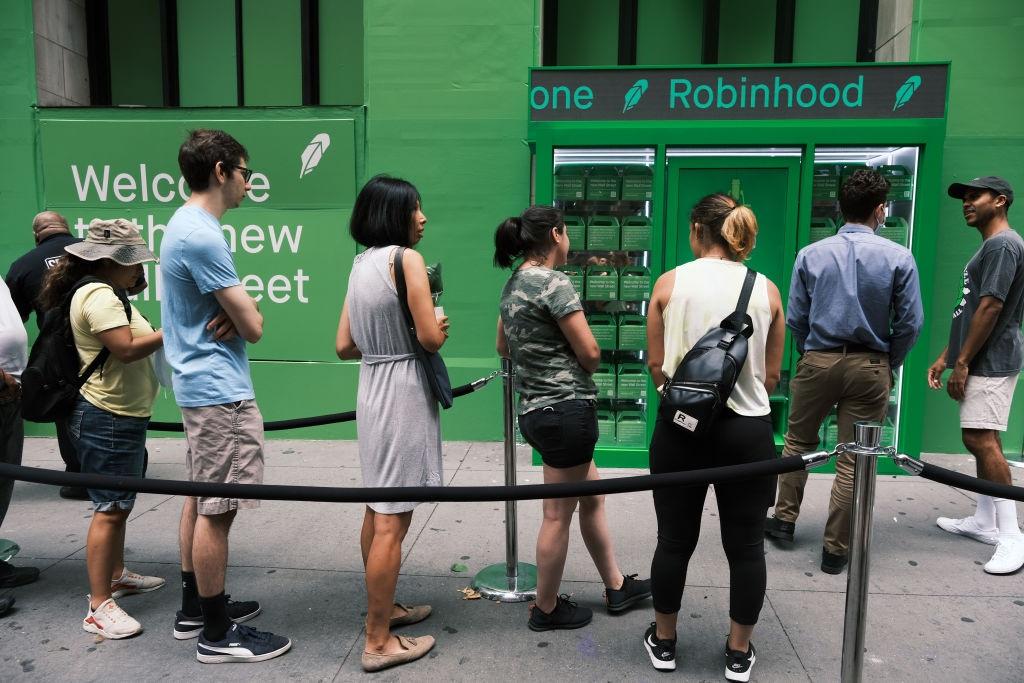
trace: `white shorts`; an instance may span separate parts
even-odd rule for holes
[[[969,375],[967,379],[964,398],[960,403],[959,411],[961,428],[1002,431],[1006,431],[1014,392],[1019,375],[1000,377],[992,377]]]

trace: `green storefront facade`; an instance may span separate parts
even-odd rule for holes
[[[37,107],[36,67],[39,48],[31,0],[5,2],[0,30],[0,142],[6,162],[0,169],[0,260],[7,264],[30,247],[28,229],[33,213],[46,208],[63,212],[73,225],[98,216],[130,215],[156,240],[179,199],[176,144],[187,128],[213,124],[235,133],[253,154],[249,164],[266,176],[247,204],[226,216],[241,275],[266,312],[266,338],[250,350],[258,398],[269,421],[339,411],[354,407],[357,366],[332,358],[334,331],[355,246],[346,231],[347,219],[358,186],[374,173],[386,172],[408,178],[420,188],[429,222],[421,249],[428,261],[444,263],[444,306],[453,330],[444,352],[456,384],[483,376],[498,367],[492,339],[497,297],[505,276],[490,265],[493,226],[531,201],[553,202],[551,178],[556,146],[649,146],[655,149],[653,185],[661,217],[671,215],[669,177],[691,168],[708,173],[718,162],[668,154],[671,147],[799,147],[792,187],[796,195],[792,243],[781,242],[780,260],[809,238],[811,205],[798,199],[813,191],[816,146],[863,144],[910,145],[920,148],[914,239],[925,299],[926,329],[906,368],[901,431],[911,452],[961,452],[955,406],[945,395],[924,390],[924,369],[943,346],[961,269],[979,242],[942,189],[951,181],[994,173],[1024,184],[1024,127],[1018,122],[1024,88],[1014,71],[1024,64],[1024,51],[1014,34],[1024,15],[1015,2],[990,0],[973,4],[970,18],[954,0],[915,0],[909,25],[909,61],[949,63],[948,102],[944,120],[863,121],[853,130],[813,121],[781,123],[666,121],[650,124],[580,127],[530,123],[530,68],[542,65],[553,24],[547,4],[539,0],[319,1],[317,106],[303,105],[305,2],[177,2],[177,106],[165,107],[153,78],[161,59],[156,3],[108,2],[111,103],[145,107]],[[698,48],[709,5],[719,13],[718,64],[770,64],[776,14],[754,21],[773,2],[725,0],[716,3],[637,0],[635,64],[699,64],[707,56]],[[614,66],[619,2],[561,0],[557,11],[558,65]],[[791,60],[795,63],[854,63],[857,19],[848,2],[809,2],[795,1]],[[446,440],[500,440],[500,392],[492,388],[461,400],[443,419]],[[1019,454],[1024,446],[1024,402],[1018,399],[1004,443],[1007,451]],[[353,438],[351,424],[278,434],[306,438]],[[303,155],[321,134],[330,140],[312,169]],[[163,396],[154,419],[174,419],[173,401]],[[155,291],[140,306],[152,318],[158,315]],[[660,255],[677,258],[680,251],[666,242]],[[245,13],[241,34],[236,37],[235,11]],[[676,240],[666,221],[655,232]],[[662,259],[651,274],[674,264]]]

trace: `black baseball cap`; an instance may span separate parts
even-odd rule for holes
[[[947,192],[950,197],[962,199],[967,192],[972,189],[976,189],[989,190],[994,192],[998,195],[1003,195],[1007,197],[1007,208],[1012,204],[1014,196],[1010,184],[1002,178],[995,176],[986,176],[973,179],[965,183],[954,183],[949,186]]]

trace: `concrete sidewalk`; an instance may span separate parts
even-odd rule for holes
[[[724,642],[728,627],[728,570],[719,539],[713,494],[709,492],[701,544],[691,563],[680,619],[678,671],[663,677],[651,667],[640,640],[653,615],[650,603],[616,618],[603,612],[602,586],[577,532],[573,534],[562,590],[597,613],[591,625],[576,631],[533,633],[526,628],[527,605],[463,600],[460,591],[483,566],[505,560],[502,503],[424,504],[417,509],[405,548],[398,600],[433,604],[434,614],[426,622],[404,629],[409,635],[430,634],[437,638],[436,649],[423,661],[370,676],[360,669],[364,592],[358,540],[362,506],[269,501],[239,515],[232,537],[228,590],[238,599],[260,599],[265,611],[252,625],[292,637],[292,652],[270,662],[250,665],[202,665],[195,660],[195,641],[175,641],[170,633],[179,604],[177,530],[181,499],[141,494],[128,526],[126,556],[131,569],[168,578],[168,586],[152,593],[124,598],[121,604],[147,628],[139,637],[107,642],[81,630],[87,589],[83,544],[91,515],[88,503],[61,500],[52,487],[19,483],[1,535],[22,545],[15,564],[39,566],[40,581],[14,590],[18,605],[0,621],[0,680],[369,680],[724,680]],[[912,477],[884,477],[878,480],[864,680],[909,681],[1021,681],[1024,673],[1018,659],[1024,604],[1022,574],[995,578],[981,571],[993,548],[946,534],[935,526],[934,517],[970,515],[973,496]],[[767,545],[768,594],[754,638],[759,653],[752,681],[838,681],[846,577],[821,574],[818,565],[831,476],[812,474],[794,548]],[[357,486],[361,483],[355,442],[268,441],[266,483]],[[610,496],[609,518],[622,570],[647,577],[657,534],[649,492]],[[487,485],[503,483],[502,444],[451,442],[445,444],[445,473],[449,485]],[[184,441],[156,438],[150,441],[150,477],[184,479]],[[520,560],[531,562],[540,518],[540,502],[519,504]],[[54,439],[28,439],[24,464],[55,469],[62,467]],[[519,455],[519,483],[538,483],[541,475],[524,448]],[[973,473],[971,458],[937,455],[930,461]],[[634,470],[608,470],[606,476],[637,474]]]

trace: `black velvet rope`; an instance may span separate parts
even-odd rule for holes
[[[923,469],[919,473],[920,477],[942,484],[984,495],[1024,502],[1024,488],[992,482],[967,475],[928,463],[922,462]]]
[[[568,483],[504,486],[351,488],[311,486],[234,484],[207,483],[73,473],[0,463],[0,477],[41,484],[171,495],[249,499],[347,503],[392,502],[480,502],[575,497],[632,492],[668,487],[702,485],[777,475],[804,469],[804,461],[799,455],[769,461],[680,472]]]
[[[266,422],[264,424],[264,431],[276,431],[303,428],[352,421],[356,419],[356,410],[304,418]],[[184,432],[184,426],[180,423],[151,421],[147,427],[148,431]],[[457,398],[473,392],[486,385],[487,378],[482,378],[473,382],[457,387],[453,389],[453,397]]]

